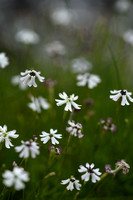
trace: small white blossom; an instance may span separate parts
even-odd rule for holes
[[[49,109],[50,105],[45,98],[41,97],[41,96],[37,98],[36,98],[32,96],[31,99],[32,102],[28,104],[28,107],[32,109],[33,111],[37,111],[39,114],[41,112],[41,108],[45,110]]]
[[[49,56],[54,56],[58,55],[62,56],[66,54],[66,47],[59,41],[54,41],[45,45],[45,50]]]
[[[65,111],[69,111],[68,110],[72,112],[72,106],[76,109],[81,109],[80,106],[82,106],[77,104],[73,101],[76,101],[78,98],[78,96],[73,95],[75,94],[70,95],[70,97],[68,97],[68,96],[64,91],[63,94],[59,93],[59,97],[64,100],[60,100],[56,99],[54,100],[58,103],[55,104],[58,106],[62,106],[60,105],[66,104],[65,109]]]
[[[17,33],[15,37],[18,42],[21,42],[25,44],[37,44],[39,41],[40,40],[38,34],[33,31],[34,30],[27,29],[23,29],[21,30]]]
[[[0,143],[4,141],[5,141],[5,146],[6,148],[10,148],[11,146],[15,146],[11,143],[11,139],[9,138],[16,138],[20,135],[14,133],[16,133],[16,130],[14,130],[7,132],[7,127],[5,124],[2,128],[0,125]]]
[[[27,142],[21,141],[22,145],[15,147],[15,151],[17,152],[21,152],[19,156],[20,158],[24,157],[22,158],[28,158],[31,153],[31,157],[34,158],[35,158],[37,154],[38,156],[40,152],[39,151],[39,144],[35,141],[31,140],[29,141],[25,141]]]
[[[85,59],[86,58],[81,57],[79,58],[73,59],[72,62],[72,71],[75,73],[85,73],[87,71],[92,69],[92,64]]]
[[[115,8],[119,13],[123,13],[128,11],[131,5],[131,2],[127,0],[117,0],[115,4]]]
[[[78,83],[77,81],[77,86],[83,86],[88,85],[88,88],[92,89],[93,88],[97,86],[101,81],[100,77],[96,75],[88,73],[86,73],[82,75],[78,75],[77,77]]]
[[[29,86],[30,88],[33,84],[34,87],[37,87],[37,85],[35,81],[36,76],[40,82],[44,82],[45,77],[40,76],[40,73],[42,72],[38,72],[34,70],[26,70],[25,72],[21,72],[21,76],[22,76],[20,79],[20,81],[24,82],[22,83]]]
[[[132,93],[127,91],[128,90],[114,90],[109,92],[114,95],[110,95],[110,99],[115,100],[113,101],[117,101],[120,97],[122,99],[121,104],[122,106],[126,105],[130,105],[129,104],[127,100],[127,97],[129,101],[133,102],[133,98],[131,98]]]
[[[0,68],[5,68],[8,64],[9,66],[9,63],[8,58],[4,52],[3,52],[1,53],[0,54]]]
[[[42,136],[41,141],[43,141],[44,144],[48,142],[50,139],[52,143],[53,144],[55,144],[53,145],[58,144],[60,143],[55,139],[58,138],[56,139],[61,139],[62,138],[62,134],[56,134],[57,132],[57,130],[50,129],[50,133],[48,133],[44,131],[42,131],[42,135],[40,135],[41,138]]]
[[[78,136],[80,138],[82,138],[84,136],[81,131],[82,131],[82,125],[80,123],[74,124],[76,123],[72,120],[71,122],[69,119],[68,123],[70,126],[71,127],[66,127],[66,131],[70,133],[71,135]]]
[[[71,177],[65,180],[63,180],[62,179],[61,184],[66,185],[64,184],[68,184],[67,188],[65,189],[72,191],[74,189],[74,185],[76,189],[79,190],[80,190],[81,184],[80,185],[79,180],[76,180],[75,177],[71,176]]]
[[[69,10],[65,8],[58,8],[60,9],[56,9],[52,12],[51,17],[52,20],[54,24],[59,25],[67,26],[68,25],[72,22],[72,12]]]
[[[29,180],[29,173],[23,170],[25,169],[21,168],[15,166],[13,169],[13,171],[7,170],[2,174],[3,179],[4,177],[3,184],[7,186],[8,187],[12,187],[13,185],[16,190],[20,190],[25,188],[25,186],[24,182],[28,182]]]
[[[133,30],[132,29],[127,31],[123,34],[123,40],[124,38],[125,42],[130,43],[128,44],[133,45]]]
[[[91,179],[94,184],[95,182],[100,180],[100,177],[99,176],[103,173],[99,172],[99,168],[95,169],[94,170],[94,166],[93,162],[90,166],[87,162],[85,167],[82,165],[79,166],[81,167],[77,170],[81,173],[86,173],[82,175],[81,178],[83,180],[86,182],[90,180],[90,177],[91,175]]]
[[[16,75],[12,77],[11,82],[13,85],[19,85],[19,87],[21,90],[25,90],[27,87],[28,86],[24,84],[20,81],[20,77],[22,76],[18,75]]]

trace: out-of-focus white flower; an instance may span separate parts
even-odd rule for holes
[[[79,190],[80,190],[81,184],[80,185],[79,180],[76,180],[74,176],[71,176],[71,177],[65,180],[62,180],[61,183],[62,184],[64,185],[67,184],[69,185],[65,188],[68,190],[72,191],[74,189],[74,185],[76,189]]]
[[[99,176],[103,173],[99,172],[99,168],[95,169],[94,170],[94,166],[93,162],[90,166],[87,162],[84,168],[83,164],[82,166],[81,164],[80,167],[78,170],[80,173],[84,173],[85,171],[85,174],[81,176],[81,179],[85,181],[86,182],[90,180],[90,176],[91,176],[92,182],[95,183],[95,182],[100,180],[100,177]]]
[[[7,187],[11,187],[14,186],[15,190],[20,190],[25,188],[25,186],[24,182],[28,182],[29,180],[29,173],[23,170],[25,169],[18,167],[15,166],[13,169],[13,171],[7,170],[2,174],[3,179],[4,177],[3,184],[7,186]]]
[[[93,88],[97,86],[101,81],[100,77],[97,75],[92,74],[88,73],[86,73],[82,75],[78,75],[77,77],[78,83],[77,81],[77,86],[83,86],[88,85],[88,88],[92,89]]]
[[[133,30],[129,30],[127,31],[123,34],[123,38],[125,41],[126,42],[130,44],[131,45],[133,45]]]
[[[9,62],[8,58],[4,52],[3,52],[1,53],[0,54],[0,68],[5,68],[8,64],[9,66]]]
[[[119,13],[123,13],[128,11],[131,5],[131,2],[127,0],[117,0],[115,4],[115,8]]]
[[[12,77],[11,82],[13,85],[19,85],[19,87],[21,90],[25,90],[27,87],[28,86],[24,84],[20,81],[20,77],[22,76],[18,75],[16,75]]]
[[[34,87],[37,87],[37,85],[35,81],[36,76],[40,82],[44,82],[45,77],[40,76],[40,73],[42,72],[38,72],[34,70],[26,70],[25,72],[21,72],[21,76],[22,76],[20,79],[21,82],[22,80],[22,83],[29,86],[30,88],[33,84]]]
[[[49,56],[59,56],[57,55],[62,56],[66,54],[66,47],[59,41],[53,41],[53,42],[46,44],[44,50],[45,48],[45,50]]]
[[[62,25],[66,26],[70,24],[72,21],[72,16],[73,18],[72,14],[73,13],[69,10],[65,8],[61,8],[59,9],[55,9],[51,14],[51,18],[54,24],[57,25]]]
[[[72,71],[75,73],[85,73],[87,71],[92,69],[92,64],[85,59],[86,58],[81,57],[80,58],[76,58],[72,60]]]
[[[78,136],[80,138],[82,138],[84,136],[81,131],[82,131],[82,125],[79,123],[75,124],[75,121],[72,120],[71,122],[69,119],[68,123],[70,126],[71,127],[66,127],[66,131],[70,133],[71,135]]]
[[[28,103],[28,107],[32,109],[33,111],[37,111],[39,114],[41,112],[41,108],[45,110],[49,109],[50,105],[45,98],[41,97],[41,96],[37,98],[36,98],[32,96],[31,99],[32,102],[30,103]]]
[[[41,138],[42,136],[41,141],[43,141],[44,144],[48,142],[50,139],[52,143],[53,144],[55,144],[53,145],[58,144],[60,143],[55,139],[58,138],[56,139],[61,139],[62,138],[62,134],[56,134],[57,132],[57,130],[50,129],[50,133],[48,133],[44,131],[42,131],[42,135],[40,135]]]
[[[9,138],[16,138],[20,135],[14,133],[16,133],[16,130],[11,131],[7,132],[7,127],[5,124],[2,128],[0,125],[0,143],[4,141],[5,141],[5,146],[6,148],[10,148],[11,146],[15,146],[11,143],[11,139]]]
[[[78,98],[78,96],[73,95],[75,94],[70,95],[70,97],[68,97],[68,96],[64,91],[63,94],[59,93],[59,97],[64,100],[60,100],[56,99],[54,100],[58,103],[55,104],[58,106],[62,106],[60,105],[66,104],[65,109],[63,110],[67,111],[68,111],[68,110],[72,112],[72,106],[76,109],[81,109],[80,106],[82,106],[77,104],[73,101],[76,101]]]
[[[133,102],[133,98],[131,98],[132,93],[127,91],[128,90],[114,90],[109,92],[114,95],[110,95],[110,99],[115,100],[113,101],[117,101],[120,97],[122,99],[121,104],[122,106],[126,105],[130,105],[129,104],[127,100],[127,97],[129,101]]]
[[[24,157],[22,158],[28,158],[31,153],[31,157],[34,158],[35,158],[37,154],[38,156],[40,152],[39,151],[39,144],[35,141],[31,140],[29,141],[25,141],[27,142],[21,141],[22,145],[15,147],[15,151],[17,152],[21,152],[19,156],[20,158]]]
[[[39,36],[37,33],[30,29],[23,29],[19,31],[18,31],[16,35],[15,34],[15,39],[19,42],[21,42],[25,44],[36,44],[40,41]]]

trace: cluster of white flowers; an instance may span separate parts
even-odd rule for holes
[[[24,82],[22,83],[29,86],[30,88],[32,86],[37,87],[37,85],[35,81],[36,76],[40,82],[44,82],[45,77],[40,76],[40,73],[42,72],[38,72],[34,70],[26,70],[25,72],[21,72],[21,76],[22,76],[20,79],[20,81]]]
[[[71,127],[66,127],[66,131],[70,133],[71,135],[78,136],[78,138],[82,138],[84,135],[82,133],[82,124],[79,123],[75,124],[76,123],[72,120],[71,122],[69,119],[68,123],[70,126]]]
[[[30,29],[25,29],[27,28],[23,29],[17,32],[16,36],[15,34],[15,39],[19,42],[21,42],[25,44],[36,44],[40,41],[39,36],[37,33]]]
[[[44,131],[42,131],[42,135],[40,135],[41,139],[41,142],[42,140],[44,144],[48,142],[50,139],[51,141],[51,143],[55,145],[55,144],[59,144],[59,141],[56,139],[61,139],[62,138],[62,134],[56,134],[57,132],[57,130],[50,129],[50,133],[48,133]]]
[[[78,110],[78,108],[79,110],[81,105],[79,105],[74,102],[75,101],[78,99],[78,96],[73,95],[75,94],[70,95],[70,97],[68,97],[68,96],[65,92],[61,93],[63,94],[59,93],[59,97],[64,100],[60,100],[56,99],[54,100],[58,103],[55,104],[58,106],[62,106],[60,105],[66,104],[65,109],[63,110],[67,111],[68,111],[68,110],[72,112],[72,106],[76,109]]]
[[[85,174],[81,176],[81,179],[86,182],[90,180],[90,176],[91,177],[91,181],[94,183],[96,183],[96,181],[100,181],[100,177],[99,176],[103,173],[99,172],[99,168],[94,169],[94,164],[93,162],[90,166],[87,162],[85,167],[82,165],[80,165],[80,169],[79,167],[78,172],[82,173],[86,173]],[[72,175],[71,177],[65,180],[63,180],[62,179],[61,184],[68,184],[67,188],[65,189],[72,191],[74,188],[74,184],[75,186],[75,187],[78,190],[80,190],[81,184],[79,184],[79,180],[76,180]]]
[[[0,143],[5,141],[5,146],[6,148],[10,148],[10,147],[14,145],[11,143],[11,138],[16,138],[20,135],[14,133],[16,133],[16,130],[11,131],[7,132],[7,126],[6,125],[2,126],[4,127],[0,126]]]
[[[13,170],[14,171],[6,170],[2,175],[4,179],[3,181],[4,185],[8,186],[6,187],[12,187],[13,185],[16,190],[20,190],[25,188],[25,186],[24,182],[28,182],[29,180],[29,173],[23,170],[25,169],[18,167],[14,167]]]
[[[50,105],[45,98],[41,97],[41,96],[37,98],[36,98],[32,96],[31,97],[31,101],[33,102],[29,103],[28,102],[28,107],[32,109],[32,110],[37,112],[40,113],[41,112],[41,108],[45,110],[49,109]]]
[[[9,62],[8,58],[4,52],[3,52],[1,53],[0,54],[0,68],[5,68],[8,64],[9,66]]]

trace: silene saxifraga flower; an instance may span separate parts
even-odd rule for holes
[[[82,124],[79,123],[75,124],[75,121],[72,120],[71,122],[69,119],[68,123],[70,126],[71,127],[66,127],[66,131],[72,135],[74,136],[78,136],[78,138],[82,138],[84,135],[82,133]]]
[[[97,75],[92,74],[88,73],[86,73],[82,75],[83,74],[81,74],[77,76],[77,82],[78,80],[77,85],[78,86],[84,86],[88,85],[88,88],[92,89],[93,88],[97,86],[101,81],[100,77]]]
[[[68,190],[72,191],[74,189],[74,185],[76,189],[79,190],[80,190],[81,184],[80,185],[79,180],[76,180],[74,176],[71,176],[71,177],[65,180],[63,180],[62,179],[61,184],[66,185],[67,184],[69,185],[65,188]]]
[[[29,86],[30,88],[32,86],[37,87],[37,85],[35,81],[36,76],[37,78],[40,82],[44,82],[45,77],[40,76],[40,73],[42,72],[38,72],[34,70],[26,70],[25,72],[21,72],[21,76],[20,81],[22,81],[22,83]]]
[[[15,37],[15,39],[19,42],[21,42],[25,44],[37,44],[38,43],[40,39],[39,40],[39,35],[37,33],[30,29],[23,29],[19,31],[18,31]]]
[[[68,97],[68,96],[64,91],[63,94],[59,93],[59,96],[62,100],[55,99],[56,103],[57,101],[56,105],[58,106],[62,106],[60,105],[66,104],[65,109],[63,110],[67,111],[68,111],[68,110],[72,112],[72,105],[75,109],[79,110],[77,109],[81,109],[80,106],[82,106],[77,104],[73,101],[76,101],[78,98],[78,96],[73,95],[75,94],[70,95],[70,97]]]
[[[85,174],[81,176],[82,177],[80,178],[86,182],[90,180],[90,175],[91,177],[91,179],[94,184],[95,182],[100,180],[100,177],[99,176],[103,173],[99,172],[99,168],[95,169],[94,168],[94,164],[92,163],[91,165],[87,163],[86,164],[85,168],[83,165],[80,165],[80,168],[77,170],[81,173],[85,173]]]
[[[5,68],[8,64],[9,66],[9,63],[8,58],[4,52],[3,52],[1,53],[0,54],[0,68]]]
[[[133,98],[131,98],[132,93],[127,91],[128,90],[114,90],[109,92],[113,95],[110,95],[110,99],[113,99],[111,100],[118,101],[116,100],[121,99],[121,104],[122,106],[126,105],[130,105],[128,101],[127,100],[127,99],[132,102],[133,102]]]
[[[118,171],[122,170],[123,175],[124,174],[127,174],[129,172],[130,166],[131,165],[127,164],[125,160],[120,160],[116,162],[115,165],[115,169],[113,170],[111,169],[111,165],[109,164],[105,165],[105,169],[106,173],[115,175]]]
[[[28,103],[28,107],[32,109],[32,110],[37,112],[40,113],[41,112],[41,108],[45,110],[49,109],[50,105],[45,98],[41,97],[41,96],[37,98],[36,98],[32,96],[31,99],[32,102],[30,103]]]
[[[108,130],[112,132],[112,133],[116,132],[117,128],[117,127],[114,123],[113,125],[113,121],[111,117],[108,117],[107,120],[100,119],[99,122],[99,124],[103,125],[103,129],[104,131],[108,131]]]
[[[25,169],[15,166],[13,169],[13,171],[7,170],[2,174],[3,179],[4,177],[3,184],[7,186],[7,187],[11,187],[14,186],[15,190],[20,190],[25,188],[25,186],[24,182],[28,182],[29,180],[29,173],[25,171],[23,170]]]
[[[28,86],[24,84],[20,81],[21,76],[20,75],[16,75],[12,77],[11,82],[12,84],[16,86],[17,84],[21,90],[24,90],[28,88]]]
[[[54,143],[54,145],[57,144],[59,144],[59,141],[56,139],[61,139],[62,138],[62,134],[56,134],[57,132],[57,130],[50,129],[50,133],[48,133],[44,131],[42,131],[42,135],[40,135],[41,139],[41,142],[42,140],[44,144],[48,142],[50,139],[53,145]]]
[[[19,157],[22,158],[22,157],[24,158],[28,158],[31,153],[31,157],[34,158],[35,158],[37,154],[38,156],[40,152],[39,151],[39,144],[35,141],[31,140],[29,141],[25,141],[27,142],[21,141],[22,145],[15,147],[15,151],[17,152],[21,152],[20,153]]]
[[[14,146],[11,142],[11,138],[16,138],[20,135],[14,133],[16,133],[16,130],[14,130],[7,132],[7,127],[5,124],[2,128],[0,125],[0,143],[4,141],[5,141],[5,147],[7,148],[11,148],[9,147]]]

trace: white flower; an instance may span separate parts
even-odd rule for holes
[[[97,86],[101,81],[100,77],[96,75],[88,73],[86,73],[82,75],[78,75],[77,77],[78,83],[77,81],[77,86],[83,86],[88,85],[88,88],[92,89],[93,88]]]
[[[17,33],[15,37],[18,42],[21,42],[25,44],[37,44],[39,41],[40,40],[38,34],[33,31],[34,30],[27,29],[23,29],[21,30]]]
[[[93,162],[90,166],[87,162],[86,164],[86,167],[85,167],[81,165],[80,164],[80,168],[77,170],[81,173],[85,173],[84,172],[86,173],[82,175],[81,178],[83,180],[86,182],[90,180],[90,176],[91,176],[92,182],[95,183],[95,182],[100,180],[100,177],[99,176],[103,173],[99,172],[99,168],[95,169],[94,170],[94,166]]]
[[[69,25],[72,21],[72,15],[71,11],[65,8],[60,8],[55,10],[54,10],[51,15],[51,18],[54,24],[58,25],[62,25],[66,26]]]
[[[53,144],[55,144],[53,145],[58,144],[60,143],[56,140],[56,138],[61,139],[62,138],[62,134],[56,134],[57,132],[57,130],[50,129],[50,133],[48,133],[44,131],[42,131],[42,135],[39,136],[42,137],[41,140],[41,142],[42,140],[44,144],[48,142],[50,139],[52,143]]]
[[[129,101],[133,102],[133,98],[131,98],[132,93],[127,91],[128,90],[113,90],[115,91],[110,91],[111,94],[114,94],[112,95],[110,95],[110,99],[115,100],[113,101],[117,101],[120,97],[122,99],[121,104],[122,106],[126,105],[130,105],[129,104],[127,100],[127,97]]]
[[[128,11],[131,5],[131,3],[127,0],[117,0],[115,4],[115,8],[119,13],[123,13]]]
[[[16,75],[12,77],[11,82],[13,85],[19,85],[19,87],[21,90],[25,90],[27,87],[28,86],[24,84],[20,81],[20,77],[22,76]]]
[[[65,109],[65,111],[69,111],[68,110],[72,112],[72,106],[76,109],[82,109],[80,107],[81,105],[76,104],[74,101],[78,99],[78,96],[73,95],[75,94],[70,95],[70,97],[68,97],[68,96],[64,91],[63,94],[59,93],[59,97],[64,100],[60,100],[56,99],[54,100],[58,103],[55,104],[58,106],[62,106],[60,105],[66,104]]]
[[[72,191],[74,188],[74,184],[75,186],[75,188],[78,190],[80,190],[81,184],[80,185],[79,180],[76,180],[72,175],[71,177],[65,180],[63,180],[62,179],[61,184],[66,185],[64,184],[68,184],[67,189],[68,190]]]
[[[10,148],[11,146],[15,146],[11,143],[11,139],[9,138],[16,138],[20,135],[14,133],[16,133],[16,130],[14,130],[7,132],[7,127],[5,124],[2,129],[1,125],[0,128],[0,143],[4,141],[5,141],[5,146],[6,148]]]
[[[133,45],[133,30],[132,29],[127,31],[123,34],[123,40],[124,38],[125,42],[130,43],[128,44]]]
[[[32,102],[28,104],[28,107],[32,109],[33,111],[37,111],[39,114],[41,112],[41,108],[45,110],[49,109],[50,105],[45,98],[41,97],[41,96],[37,98],[36,98],[32,96],[31,99]]]
[[[22,76],[20,79],[20,81],[24,82],[22,83],[29,86],[30,88],[33,84],[34,87],[37,87],[37,85],[35,81],[36,76],[40,82],[44,82],[45,77],[40,76],[40,73],[42,72],[38,72],[34,70],[26,70],[25,72],[21,72],[21,76]]]
[[[86,58],[81,57],[79,58],[73,59],[72,62],[72,71],[75,73],[84,73],[89,70],[92,69],[92,64],[85,59]]]
[[[39,144],[36,142],[32,140],[28,141],[25,141],[27,142],[21,141],[22,145],[15,147],[15,151],[17,152],[21,152],[19,156],[20,158],[24,157],[22,158],[28,158],[31,153],[31,157],[34,158],[35,158],[37,154],[38,156],[40,152],[39,151]]]
[[[15,166],[13,169],[13,171],[7,170],[2,174],[3,178],[4,178],[3,183],[5,185],[8,187],[10,187],[15,186],[13,187],[17,190],[20,190],[25,188],[24,182],[28,182],[29,180],[29,173],[23,170],[25,169],[21,168]]]
[[[9,63],[8,58],[4,52],[3,52],[1,53],[0,54],[0,68],[5,68],[8,64],[9,66]]]
[[[79,138],[82,138],[84,135],[81,133],[82,129],[82,125],[80,123],[74,124],[76,123],[72,120],[71,122],[69,119],[68,123],[70,126],[71,127],[66,127],[66,131],[70,133],[72,135],[77,136],[77,134]]]
[[[62,56],[66,54],[66,47],[59,41],[54,41],[45,45],[45,50],[49,56],[54,56],[58,55]]]

